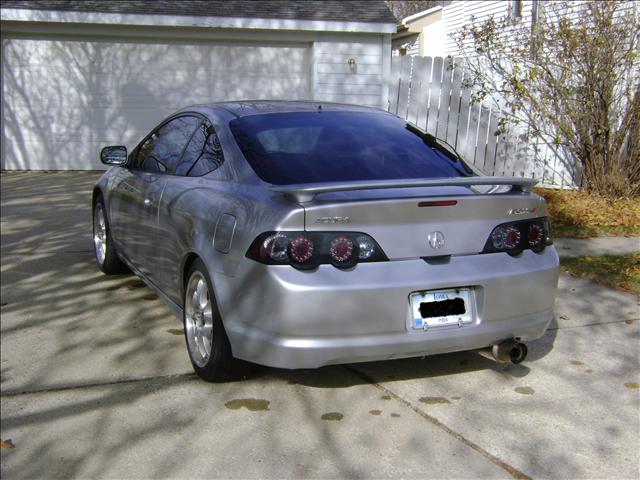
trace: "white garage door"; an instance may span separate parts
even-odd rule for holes
[[[310,47],[305,44],[197,43],[161,43],[150,41],[101,41],[93,40],[4,38],[2,44],[2,168],[7,170],[36,169],[103,169],[98,157],[101,146],[123,143],[130,148],[147,132],[165,116],[178,109],[192,104],[245,99],[310,99]]]

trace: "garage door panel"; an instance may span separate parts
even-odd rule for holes
[[[42,142],[52,147],[52,152],[56,151],[53,144],[71,141],[77,142],[81,147],[90,143],[104,145],[120,142],[132,147],[152,128],[163,118],[172,112],[168,106],[151,105],[145,108],[137,107],[125,113],[122,108],[95,108],[87,109],[79,107],[68,108],[66,115],[56,117],[31,115],[31,111],[19,108],[13,111],[16,117],[22,119],[18,139],[22,142]],[[144,130],[133,127],[136,123],[147,126]],[[95,150],[90,155],[97,155]]]
[[[302,74],[244,74],[240,77],[232,74],[222,74],[213,76],[202,73],[191,75],[185,72],[172,72],[160,78],[149,74],[116,79],[107,77],[79,80],[64,74],[66,72],[52,72],[44,68],[23,74],[17,82],[9,82],[11,86],[39,84],[39,88],[15,92],[9,99],[14,109],[19,107],[39,109],[45,113],[51,109],[98,108],[156,105],[176,106],[176,98],[190,100],[177,105],[179,107],[192,103],[227,100],[226,89],[231,86],[230,91],[250,92],[251,98],[255,98],[257,93],[265,93],[277,91],[291,92],[294,97],[299,90],[299,86],[307,81]],[[55,77],[43,83],[41,79],[46,75]],[[307,95],[307,91],[301,91],[299,97],[304,99]],[[155,93],[162,92],[162,97]]]
[[[2,167],[6,169],[102,169],[98,157],[100,148],[106,144],[124,143],[130,148],[165,116],[178,109],[191,104],[244,99],[310,99],[310,50],[307,45],[287,44],[266,46],[249,44],[176,44],[141,42],[20,39],[11,38],[2,41],[3,123]]]

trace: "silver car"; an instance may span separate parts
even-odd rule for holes
[[[206,381],[232,379],[240,360],[281,368],[311,368],[331,364],[400,358],[492,347],[497,360],[519,362],[526,356],[525,341],[541,337],[552,320],[559,261],[552,244],[544,199],[532,193],[533,179],[484,176],[465,162],[450,146],[393,115],[377,109],[329,103],[257,101],[191,106],[165,119],[129,153],[124,146],[105,147],[100,160],[111,167],[93,189],[93,235],[97,264],[107,275],[129,269],[142,278],[183,321],[188,353],[196,373]]]

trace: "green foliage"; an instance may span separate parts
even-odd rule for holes
[[[505,130],[517,124],[525,127],[532,139],[546,144],[570,171],[582,170],[586,188],[610,197],[620,197],[638,194],[640,188],[640,23],[629,2],[614,0],[578,2],[538,2],[542,10],[535,24],[504,17],[467,25],[456,39],[465,59],[466,84],[475,88],[473,99],[477,102],[491,98],[502,107],[504,115],[500,127]]]

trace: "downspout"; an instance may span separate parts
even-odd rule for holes
[[[538,8],[538,0],[532,0],[531,21],[531,45],[530,58],[533,58],[535,56],[537,47],[537,31],[539,11]]]

